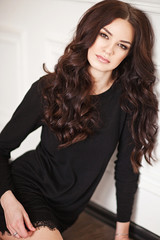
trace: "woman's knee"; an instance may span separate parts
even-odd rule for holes
[[[48,240],[63,240],[63,238],[61,234],[58,229],[54,228],[56,229],[51,230],[47,227],[40,227],[39,229],[35,229],[37,230],[32,234],[33,235],[24,239],[29,240],[45,240],[43,239]],[[17,238],[13,236],[6,233],[3,236],[0,232],[0,240],[16,240]]]
[[[42,227],[38,229],[33,233],[33,235],[27,240],[45,240],[43,239],[50,240],[63,240],[62,236],[58,229],[54,228],[56,229],[51,230],[47,227]]]
[[[2,236],[3,238],[3,236],[1,232],[0,233],[0,240],[3,240]]]

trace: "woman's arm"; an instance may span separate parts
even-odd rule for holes
[[[122,128],[119,140],[117,159],[115,162],[115,172],[116,188],[117,210],[117,218],[116,233],[119,234],[119,235],[115,235],[115,240],[128,239],[129,239],[128,236],[120,236],[121,233],[122,234],[128,234],[129,232],[130,217],[131,217],[134,199],[135,193],[137,189],[138,185],[138,182],[139,174],[134,172],[133,169],[130,158],[134,147],[134,143],[131,135],[130,128],[130,116],[122,111],[123,116],[122,120],[123,124],[121,124]]]
[[[38,85],[39,81],[38,81],[33,84],[16,110],[13,115],[9,122],[6,125],[0,134],[0,197],[8,190],[13,190],[12,181],[10,173],[9,160],[11,151],[19,147],[23,140],[33,131],[41,125],[42,111],[41,97],[38,90]]]
[[[9,160],[11,151],[18,147],[21,143],[30,133],[36,129],[41,125],[42,113],[42,108],[41,97],[38,90],[38,86],[39,80],[33,84],[16,110],[13,115],[11,119],[4,128],[0,134],[0,203],[4,211],[5,218],[6,224],[8,229],[12,235],[18,232],[15,237],[26,237],[30,235],[34,229],[25,210],[21,204],[14,195],[14,188],[12,184],[12,177],[10,171],[10,167]],[[25,224],[29,230],[28,232],[25,226]]]

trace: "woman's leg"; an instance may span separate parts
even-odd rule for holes
[[[43,239],[48,240],[63,240],[63,239],[60,233],[57,229],[51,230],[49,228],[45,227],[42,227],[38,229],[33,233],[34,234],[30,237],[24,239],[29,240],[45,240]],[[0,234],[0,239],[5,240],[17,240],[18,238],[12,236],[6,233],[3,235]]]

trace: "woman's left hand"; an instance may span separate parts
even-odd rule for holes
[[[130,222],[117,222],[116,225],[115,237],[114,240],[131,240],[129,237],[129,230]]]

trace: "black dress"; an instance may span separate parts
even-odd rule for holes
[[[16,110],[11,119],[2,131],[0,135],[0,196],[6,191],[11,189],[17,198],[22,204],[26,210],[34,226],[47,226],[51,228],[57,227],[61,232],[74,223],[78,216],[85,207],[92,195],[99,182],[112,155],[118,143],[118,154],[115,163],[116,194],[117,198],[117,221],[125,222],[130,220],[134,196],[137,188],[138,174],[134,174],[130,161],[130,157],[133,147],[133,143],[130,132],[129,119],[128,115],[122,110],[120,106],[121,86],[119,82],[115,82],[110,89],[103,93],[92,97],[94,102],[94,100],[98,101],[98,108],[102,123],[101,128],[95,131],[93,135],[82,141],[60,150],[57,149],[58,143],[56,136],[53,133],[42,121],[43,111],[43,102],[39,88],[42,78],[33,84]],[[10,152],[19,146],[26,136],[42,125],[41,140],[37,147],[21,156],[9,165]],[[7,230],[2,208],[0,205],[0,232]]]

